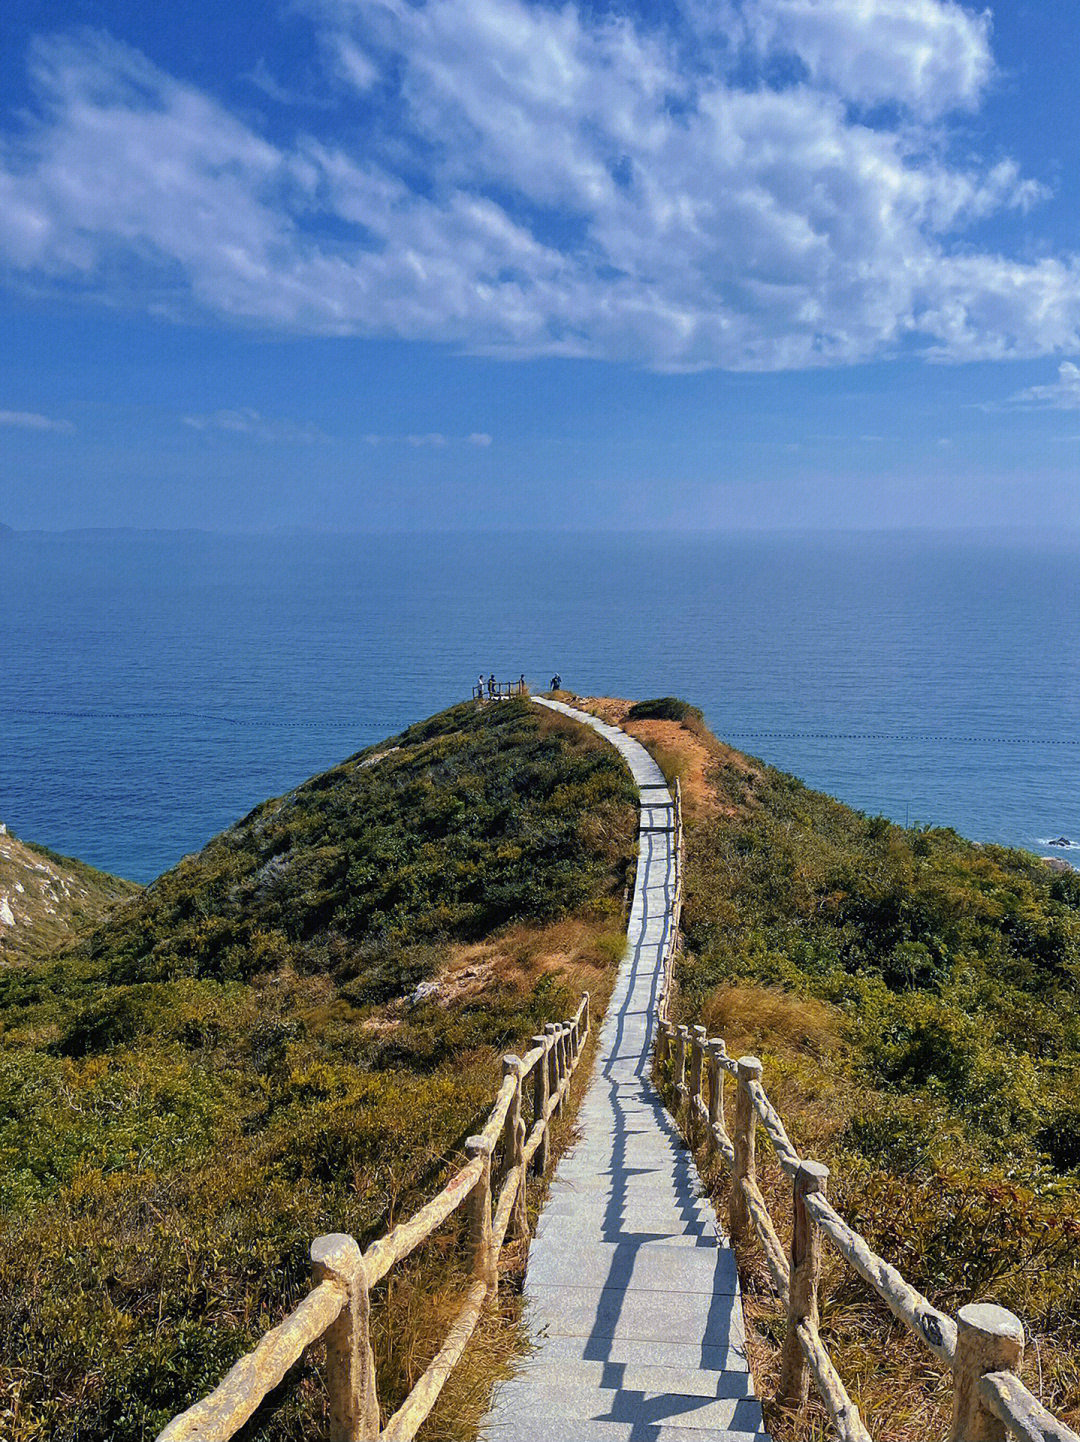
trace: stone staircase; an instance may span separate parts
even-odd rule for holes
[[[673,801],[656,762],[626,733],[561,703],[536,700],[590,726],[616,746],[630,768],[642,796],[638,866],[626,951],[602,1030],[595,1067],[579,1112],[580,1138],[558,1165],[530,1253],[525,1288],[526,1320],[535,1348],[512,1379],[498,1385],[480,1437],[487,1442],[768,1442],[746,1362],[745,1337],[734,1256],[702,1191],[692,1157],[683,1147],[649,1079],[650,1055],[674,889]]]

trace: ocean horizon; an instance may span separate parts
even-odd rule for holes
[[[699,706],[718,736],[850,804],[908,825],[947,825],[971,837],[1080,860],[1080,646],[1074,620],[1080,595],[1080,532],[1027,531],[465,532],[340,533],[290,528],[270,533],[143,530],[5,531],[0,556],[5,588],[0,819],[19,835],[137,880],[149,880],[260,802],[410,723],[467,697],[479,671],[545,688],[556,670],[573,691],[634,696],[677,694]]]

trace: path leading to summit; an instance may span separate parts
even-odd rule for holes
[[[596,1063],[579,1112],[580,1140],[565,1153],[556,1170],[530,1253],[525,1285],[526,1323],[535,1347],[512,1380],[498,1384],[479,1436],[486,1442],[768,1442],[746,1362],[745,1337],[734,1255],[701,1188],[692,1157],[683,1147],[649,1078],[650,1058],[674,886],[673,801],[660,769],[642,745],[623,731],[562,703],[536,698],[542,704],[593,728],[621,752],[641,793],[639,857],[625,954],[601,1032]]]

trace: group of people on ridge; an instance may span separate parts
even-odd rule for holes
[[[482,700],[485,690],[489,699],[495,699],[499,693],[495,675],[491,673],[486,680],[482,671],[479,675],[476,691],[477,696]],[[527,688],[524,673],[522,673],[517,684],[519,694],[525,694]]]

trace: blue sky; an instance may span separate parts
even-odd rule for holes
[[[684,0],[636,8],[500,0],[310,0],[263,6],[13,1],[0,25],[0,520],[25,528],[123,524],[222,528],[645,527],[1080,525],[1080,120],[1080,50],[1069,6],[1002,3],[987,11],[942,0]]]

